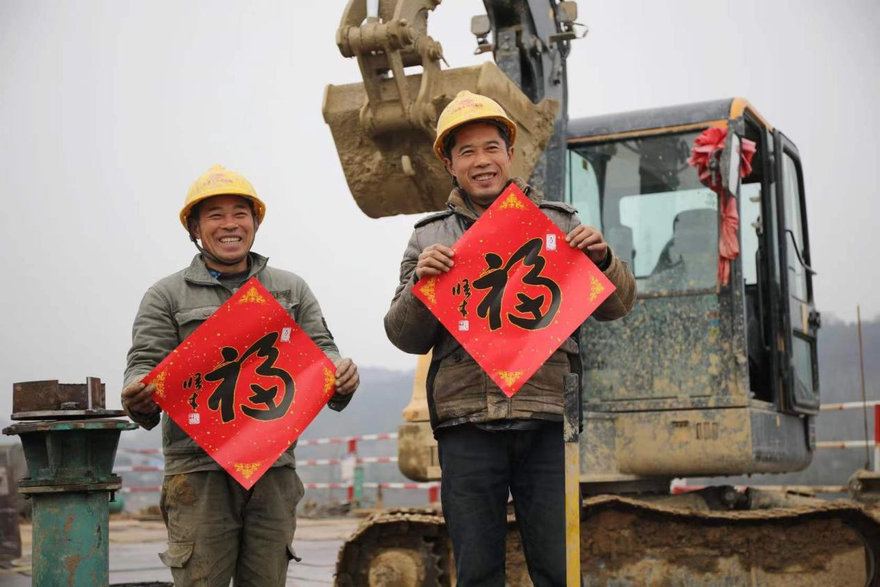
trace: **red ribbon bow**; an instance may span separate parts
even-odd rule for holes
[[[696,168],[700,181],[719,195],[721,200],[720,204],[721,223],[719,239],[719,252],[718,277],[720,285],[725,286],[729,283],[730,271],[730,262],[738,256],[740,252],[737,235],[739,220],[735,195],[723,190],[719,162],[725,145],[728,131],[727,127],[712,127],[707,129],[695,139],[691,157],[687,160],[688,164]],[[742,139],[740,163],[740,177],[744,178],[752,172],[751,162],[756,150],[756,143],[747,139]]]

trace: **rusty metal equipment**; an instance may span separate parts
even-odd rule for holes
[[[30,475],[19,481],[19,491],[31,498],[33,507],[33,581],[35,585],[56,585],[81,586],[107,585],[109,581],[109,500],[114,492],[121,488],[121,478],[112,472],[120,432],[135,429],[136,425],[119,417],[123,411],[105,409],[105,389],[99,378],[88,378],[85,385],[60,384],[56,381],[39,381],[14,384],[12,419],[22,421],[4,429],[3,434],[20,436]]]
[[[123,415],[122,411],[107,411],[105,407],[105,389],[99,378],[88,377],[86,384],[63,384],[53,380],[17,383],[13,384],[13,412],[11,418],[17,420],[76,419],[84,417],[110,417]]]
[[[852,496],[860,501],[876,505],[880,505],[880,473],[873,471],[857,470],[850,478],[847,484],[847,488]]]
[[[19,523],[18,494],[14,468],[14,451],[18,446],[12,445],[0,447],[0,563],[8,562],[20,557],[22,553],[22,548]]]

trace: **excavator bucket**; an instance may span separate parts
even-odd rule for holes
[[[372,218],[442,210],[452,186],[451,178],[433,152],[437,116],[459,91],[466,90],[489,97],[500,104],[517,125],[518,131],[511,173],[528,179],[552,133],[559,102],[546,99],[536,105],[492,62],[480,66],[432,71],[431,95],[424,96],[423,74],[406,76],[404,85],[421,103],[430,105],[431,120],[422,125],[413,124],[404,101],[400,100],[400,85],[393,78],[381,79],[377,85],[379,104],[368,105],[365,83],[326,87],[322,109],[325,122],[329,125],[350,191],[363,212]]]

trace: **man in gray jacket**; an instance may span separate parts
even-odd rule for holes
[[[400,282],[385,320],[386,333],[393,344],[407,353],[433,353],[426,385],[431,422],[438,442],[442,473],[441,500],[454,551],[458,586],[504,586],[507,495],[511,494],[530,575],[535,586],[565,586],[563,415],[563,381],[577,361],[578,346],[570,337],[512,398],[508,398],[411,290],[420,279],[450,271],[455,262],[451,247],[512,181],[565,233],[568,245],[582,250],[618,289],[592,314],[598,320],[612,320],[626,315],[635,303],[635,281],[626,264],[613,255],[599,230],[580,224],[573,207],[563,203],[545,201],[541,193],[509,174],[517,128],[497,103],[485,97],[462,91],[440,115],[434,149],[455,181],[445,211],[418,221],[401,263]]]
[[[254,275],[287,310],[306,334],[336,363],[336,390],[328,405],[339,412],[347,405],[360,380],[352,359],[341,358],[315,298],[305,281],[295,274],[269,267],[266,258],[250,251],[266,207],[245,177],[216,165],[192,184],[179,218],[199,251],[188,268],[160,280],[146,292],[135,319],[122,394],[122,406],[132,420],[150,430],[160,421],[160,410],[151,397],[156,387],[139,382],[243,284]],[[305,490],[295,470],[294,447],[290,447],[250,490],[245,490],[167,416],[161,417],[165,473],[160,505],[168,531],[169,548],[159,557],[170,568],[176,585],[188,586],[227,587],[233,577],[236,586],[285,586],[288,562],[295,554],[291,546],[296,524],[296,507]]]

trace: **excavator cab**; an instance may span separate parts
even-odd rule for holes
[[[601,325],[590,319],[581,329],[581,352],[584,367],[582,393],[585,429],[581,443],[581,481],[590,492],[663,489],[673,477],[730,475],[801,470],[809,464],[815,443],[813,417],[819,406],[816,343],[819,316],[814,306],[802,168],[796,147],[742,98],[569,121],[565,199],[577,207],[582,221],[601,229],[615,254],[628,263],[637,280],[638,302],[630,315],[618,321]],[[717,194],[701,183],[696,169],[687,163],[696,137],[710,126],[727,127],[738,160],[741,138],[756,142],[752,173],[741,180],[734,174],[728,181],[738,203],[740,254],[731,264],[729,283],[721,285],[718,275],[720,208]]]

